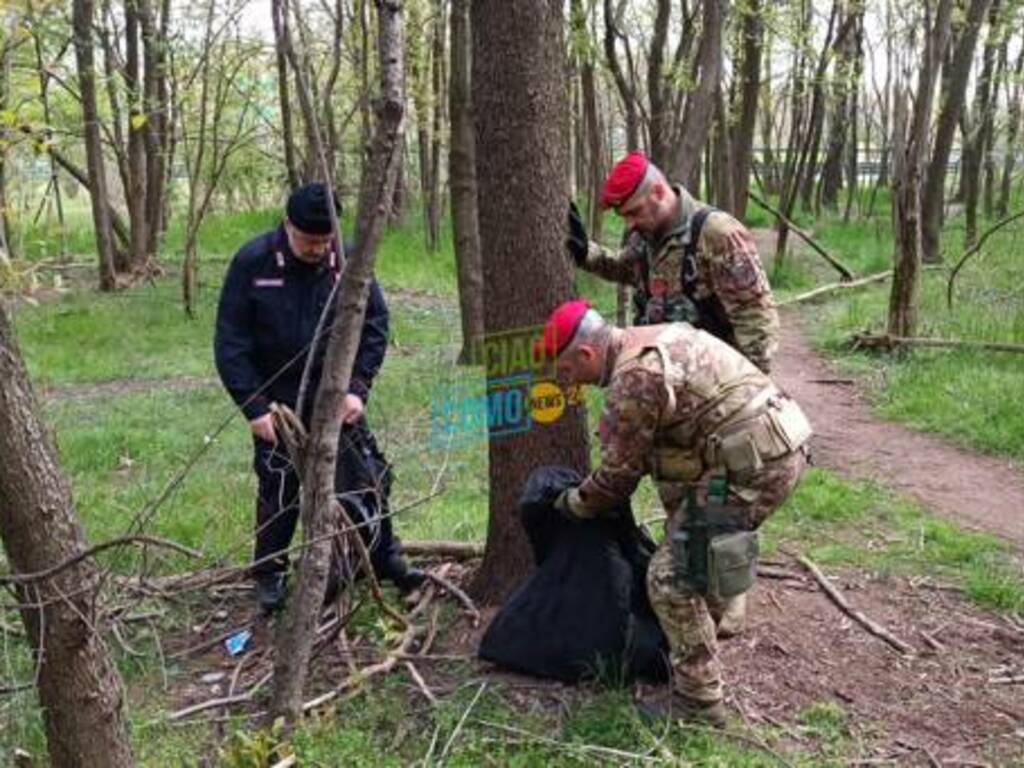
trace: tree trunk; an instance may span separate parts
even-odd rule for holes
[[[558,0],[476,0],[472,6],[473,68],[472,77],[477,133],[478,204],[484,275],[484,320],[489,342],[500,343],[510,331],[529,341],[552,308],[571,295],[572,270],[564,252],[566,198],[564,125],[562,2]],[[492,433],[489,443],[490,515],[484,560],[474,584],[474,592],[486,603],[501,602],[532,567],[532,557],[516,512],[516,501],[529,472],[544,464],[564,464],[582,471],[587,465],[587,440],[584,411],[572,406],[553,425],[533,424],[528,431],[502,436]],[[488,388],[500,386],[497,380],[514,371],[488,370]]]
[[[37,689],[44,720],[50,761],[54,766],[111,767],[133,766],[124,713],[124,690],[101,636],[94,631],[100,613],[97,592],[101,580],[98,567],[87,558],[48,578],[23,582],[15,591],[23,607],[20,615],[38,666]],[[30,384],[7,314],[0,302],[0,449],[6,459],[0,465],[0,533],[12,576],[42,572],[75,558],[86,549],[84,533],[76,518],[69,485],[59,469],[55,447],[39,415],[39,405]]]
[[[687,98],[677,150],[672,166],[673,176],[696,193],[699,187],[700,154],[707,143],[722,73],[722,37],[725,24],[726,9],[724,0],[702,0],[702,31],[695,64],[699,72],[695,77],[697,85]]]
[[[996,136],[995,131],[995,116],[999,106],[998,101],[998,85],[1005,80],[1007,64],[1007,55],[1008,39],[1005,35],[1001,35],[1002,39],[999,49],[997,66],[993,81],[990,99],[990,106],[986,113],[983,168],[984,172],[983,191],[982,197],[984,214],[986,218],[991,218],[994,211],[994,197],[996,166],[995,159]]]
[[[1008,116],[1008,125],[999,198],[996,210],[997,217],[1001,219],[1007,215],[1009,204],[1013,171],[1015,167],[1021,118],[1022,84],[1022,71],[1024,71],[1024,47],[1022,47],[1016,59],[1012,81],[1013,85],[1009,99]]]
[[[432,45],[432,124],[430,154],[430,183],[428,203],[428,225],[430,232],[428,240],[436,250],[440,244],[440,230],[443,207],[443,186],[441,182],[441,166],[442,144],[444,129],[444,99],[445,15],[445,7],[444,0],[436,0],[434,7],[434,27]]]
[[[977,209],[980,193],[981,171],[992,123],[993,101],[992,97],[994,74],[1002,27],[1000,0],[994,0],[989,10],[989,26],[983,55],[982,68],[977,81],[974,104],[969,122],[970,130],[965,132],[962,166],[966,226],[965,246],[969,247],[975,242],[977,231]]]
[[[278,97],[286,173],[289,189],[293,190],[301,186],[302,180],[300,175],[295,144],[291,105],[289,93],[289,77],[286,57],[284,52],[281,34],[287,29],[288,19],[282,5],[283,0],[271,0],[271,9],[275,39],[275,60],[277,71]]]
[[[760,73],[764,32],[763,10],[763,0],[752,0],[739,11],[742,15],[742,54],[739,117],[733,133],[731,154],[734,215],[741,221],[745,215],[750,178],[754,136],[761,83]]]
[[[462,346],[458,361],[465,363],[470,361],[472,348],[483,338],[483,283],[477,211],[477,189],[473,108],[471,100],[470,65],[469,0],[452,0],[450,24],[450,43],[451,57],[449,94],[451,134],[449,153],[449,172],[451,192],[452,222],[462,334]]]
[[[53,121],[49,96],[50,75],[44,66],[43,37],[39,31],[32,0],[27,0],[28,20],[32,27],[33,42],[44,122],[46,126],[45,138],[48,144],[52,136],[51,128]],[[49,158],[50,174],[50,182],[52,186],[57,215],[59,240],[59,254],[62,260],[67,254],[66,229],[63,202],[63,195],[60,184],[57,161],[51,154]],[[5,200],[0,200],[0,205],[6,213],[7,207]],[[6,100],[0,110],[7,109]],[[0,196],[4,193],[0,186]]]
[[[992,0],[971,0],[962,30],[956,40],[949,68],[942,80],[944,87],[931,157],[926,169],[922,194],[921,212],[922,222],[922,257],[925,262],[936,263],[940,260],[940,236],[948,162],[958,122],[963,109],[968,81],[979,31],[991,4]]]
[[[144,110],[141,82],[141,48],[138,0],[130,0],[124,4],[125,26],[125,59],[124,74],[128,115],[127,132],[127,168],[128,186],[125,190],[131,236],[131,245],[126,264],[119,266],[123,271],[131,271],[146,261],[146,249],[148,241],[146,209],[147,176],[145,134],[147,117]]]
[[[404,117],[402,21],[400,0],[377,0],[381,91],[374,148],[361,183],[354,249],[344,269],[336,302],[336,319],[332,326],[324,360],[322,377],[315,397],[309,437],[302,468],[301,513],[304,545],[298,567],[299,578],[295,594],[276,629],[272,712],[293,725],[302,713],[302,695],[328,574],[331,545],[331,506],[335,499],[335,466],[340,429],[339,408],[347,390],[360,336],[375,253],[386,222],[387,206],[393,195],[401,154]],[[318,139],[317,155],[323,155]]]
[[[626,125],[626,142],[628,151],[640,149],[640,139],[639,118],[636,91],[624,72],[616,50],[617,39],[622,36],[628,51],[628,41],[618,30],[618,11],[613,5],[613,0],[604,0],[604,20],[605,24],[604,47],[605,56],[622,102]],[[621,2],[620,9],[624,8],[625,3]]]
[[[714,172],[708,176],[714,192],[710,197],[715,206],[735,214],[735,199],[733,185],[733,164],[730,150],[732,145],[728,121],[728,110],[723,89],[719,88],[715,104],[714,128],[711,140],[713,161],[710,166]]]
[[[0,265],[18,257],[13,241],[13,230],[11,216],[11,201],[8,193],[7,174],[8,149],[12,143],[8,128],[3,126],[0,130]],[[11,77],[13,46],[11,30],[7,27],[9,23],[6,17],[3,21],[4,27],[0,36],[0,93],[0,112],[7,112],[10,108]]]
[[[94,11],[93,0],[73,0],[73,31],[82,110],[91,204],[99,264],[99,282],[101,290],[110,291],[116,288],[114,265],[114,252],[108,208],[109,203],[97,105],[92,30]]]
[[[137,0],[142,33],[145,72],[143,86],[145,117],[145,165],[146,169],[145,214],[147,239],[144,251],[145,264],[138,265],[148,267],[148,262],[157,256],[161,237],[165,228],[165,206],[169,136],[172,129],[169,91],[167,83],[167,53],[168,49],[171,5],[170,0],[163,0],[158,23],[153,14],[152,0]]]
[[[897,249],[889,304],[888,333],[897,336],[914,336],[916,332],[918,298],[920,293],[921,267],[920,177],[926,154],[936,80],[949,36],[952,0],[939,0],[931,28],[926,27],[924,50],[919,72],[917,90],[909,132],[903,133],[908,95],[901,95],[897,108],[902,110],[901,119],[897,121],[897,134],[903,145],[897,155],[892,198],[894,231]]]

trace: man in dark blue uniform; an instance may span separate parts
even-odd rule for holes
[[[331,307],[319,338],[314,340],[319,318],[339,278],[341,266],[332,234],[325,185],[313,182],[291,193],[283,224],[247,243],[233,258],[221,292],[216,325],[215,346],[216,364],[222,383],[248,420],[254,439],[254,467],[259,481],[254,573],[260,606],[268,613],[281,606],[286,594],[284,576],[289,561],[286,553],[299,516],[299,481],[284,447],[277,442],[269,405],[275,402],[289,406],[307,425],[322,371],[322,364],[334,312]],[[398,539],[393,534],[387,503],[392,475],[363,417],[367,399],[386,352],[388,329],[388,310],[377,282],[371,282],[360,341],[341,415],[343,426],[340,436],[335,488],[350,517],[358,524],[370,548],[374,570],[379,577],[391,579],[404,592],[420,584],[424,574],[408,567],[401,555]],[[307,351],[315,343],[316,348],[303,403],[297,403]]]

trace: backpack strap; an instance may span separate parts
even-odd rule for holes
[[[684,294],[691,299],[695,290],[697,278],[697,266],[696,259],[699,241],[705,221],[710,214],[719,210],[712,206],[705,206],[695,211],[691,218],[689,228],[689,237],[684,249],[682,264],[681,284]]]

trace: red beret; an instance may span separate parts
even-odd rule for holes
[[[551,313],[544,327],[542,337],[537,339],[534,344],[534,360],[553,359],[570,344],[583,317],[590,307],[589,301],[581,300],[571,300],[562,303]]]
[[[617,207],[630,198],[637,189],[645,175],[649,164],[648,158],[641,152],[636,151],[630,153],[616,164],[605,179],[600,200],[601,208]]]

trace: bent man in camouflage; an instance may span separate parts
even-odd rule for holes
[[[806,464],[806,445],[811,429],[798,405],[773,385],[771,379],[726,343],[685,323],[621,329],[610,326],[583,301],[565,303],[554,311],[545,329],[545,353],[555,358],[560,380],[567,383],[594,383],[608,389],[599,427],[601,463],[577,488],[565,492],[556,505],[565,513],[580,518],[598,516],[629,498],[644,475],[651,475],[667,514],[666,537],[651,560],[648,573],[648,596],[670,644],[675,696],[685,711],[717,724],[724,719],[722,682],[715,623],[729,607],[729,601],[710,599],[674,575],[670,537],[686,521],[691,500],[704,507],[710,481],[718,475],[727,478],[727,505],[742,510],[746,530],[756,530],[793,490]],[[733,455],[723,447],[742,444],[748,450]]]
[[[616,253],[589,239],[574,206],[570,209],[570,236],[566,244],[579,267],[609,280],[632,286],[636,308],[635,325],[686,321],[726,341],[767,373],[778,346],[779,320],[772,293],[751,234],[736,218],[696,200],[684,187],[670,184],[662,172],[641,153],[633,152],[615,166],[606,180],[601,200],[602,207],[614,207],[632,233],[624,248]]]

